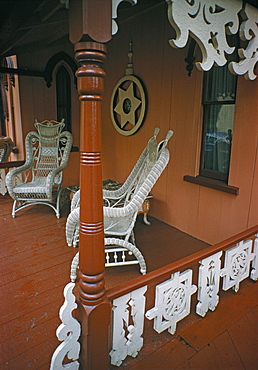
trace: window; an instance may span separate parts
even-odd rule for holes
[[[230,162],[231,146],[232,141],[236,92],[237,76],[232,74],[228,69],[228,64],[222,67],[214,66],[210,71],[204,72],[203,91],[203,132],[201,158],[200,175],[206,177],[224,181],[227,182],[228,178]],[[227,59],[235,60],[235,52]]]
[[[0,135],[10,137],[15,144],[15,147],[12,152],[11,157],[10,155],[11,160],[23,160],[24,156],[24,144],[22,128],[21,113],[20,105],[19,82],[18,75],[6,73],[1,75],[0,78]],[[13,68],[17,68],[17,59],[15,55],[4,58],[1,63],[3,67]]]
[[[57,113],[57,120],[60,121],[64,118],[65,122],[65,126],[64,130],[69,130],[67,131],[72,132],[71,123],[71,86],[70,75],[67,69],[64,65],[61,65],[58,70],[56,74],[56,91]]]

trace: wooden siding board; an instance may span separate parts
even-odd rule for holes
[[[248,227],[251,227],[257,224],[257,215],[258,193],[257,188],[258,190],[258,138],[257,140],[257,149],[255,161],[255,165],[254,176],[253,180],[251,198],[250,205],[250,209],[248,221]],[[257,116],[258,118],[258,113]]]
[[[148,11],[139,19],[134,19],[121,25],[122,33],[116,35],[115,45],[112,50],[107,70],[108,82],[113,81],[113,86],[117,79],[110,75],[115,64],[121,71],[121,65],[116,61],[121,52],[127,53],[124,43],[125,36],[133,30],[135,49],[134,59],[137,73],[143,80],[146,85],[148,96],[148,110],[145,123],[140,131],[134,135],[132,142],[123,142],[114,138],[114,134],[110,132],[109,147],[113,136],[119,155],[123,153],[119,149],[121,145],[129,145],[129,151],[133,151],[132,146],[139,147],[144,137],[149,137],[149,130],[154,128],[158,119],[161,127],[161,136],[165,134],[168,128],[174,130],[175,134],[169,144],[171,155],[171,160],[166,170],[153,190],[154,197],[151,201],[151,214],[156,217],[178,228],[210,243],[215,243],[247,227],[252,194],[254,204],[251,218],[254,225],[256,220],[255,211],[258,205],[253,191],[251,195],[254,168],[253,160],[257,143],[255,135],[257,124],[257,109],[249,109],[257,104],[257,82],[244,81],[243,77],[239,76],[237,97],[236,120],[233,143],[231,172],[229,181],[230,185],[240,186],[240,194],[236,196],[226,195],[222,192],[183,182],[183,175],[198,175],[200,153],[202,122],[202,108],[201,104],[202,86],[202,73],[194,67],[191,78],[187,75],[185,59],[188,51],[188,46],[182,49],[174,49],[168,45],[168,40],[175,37],[174,31],[167,19],[165,8],[161,5]],[[125,174],[120,164],[115,168],[105,160],[105,173]],[[195,53],[198,60],[200,53],[197,46]],[[246,157],[242,156],[243,146],[246,153]],[[104,145],[107,154],[109,149],[108,145]],[[132,159],[128,159],[133,167]],[[110,46],[114,43],[112,39]]]
[[[211,189],[207,189],[202,187],[201,189],[199,202],[198,225],[198,230],[197,235],[201,235],[201,240],[207,240],[208,238],[212,241],[211,244],[215,244],[215,240],[217,239],[217,225],[221,223],[222,204],[221,193],[215,192]]]
[[[184,183],[182,179],[184,175],[197,175],[199,170],[199,159],[201,138],[202,120],[201,92],[202,88],[202,73],[194,67],[191,78],[187,75],[185,59],[188,52],[188,45],[182,49],[174,49],[169,44],[169,39],[175,38],[175,32],[167,18],[167,4],[163,2],[143,13],[126,20],[118,20],[120,30],[107,44],[108,53],[104,68],[107,73],[102,107],[103,137],[103,179],[112,178],[122,182],[127,177],[156,126],[161,128],[160,137],[164,136],[169,128],[176,132],[169,144],[171,159],[167,169],[153,190],[154,196],[151,214],[174,226],[199,238],[205,237],[208,243],[216,242],[258,223],[257,213],[258,199],[257,192],[258,176],[256,156],[258,128],[257,124],[258,114],[257,102],[258,96],[258,88],[257,81],[246,81],[243,76],[238,76],[238,84],[235,126],[233,135],[232,160],[229,181],[229,185],[239,186],[240,192],[238,196],[228,197],[221,192],[215,190],[211,192],[198,185]],[[127,64],[129,42],[132,37],[133,45],[134,73],[141,78],[147,89],[148,103],[146,119],[141,129],[130,138],[124,138],[116,132],[111,121],[109,107],[112,90],[119,79],[124,76]],[[28,77],[20,77],[22,120],[25,134],[34,128],[34,119],[55,118],[55,91],[54,84],[48,90],[43,79]],[[18,57],[18,67],[40,70],[44,70],[46,63],[54,53],[63,50],[73,57],[72,43],[65,43],[42,51],[25,52]],[[76,153],[72,153],[71,161],[64,176],[65,185],[77,181],[79,168],[75,177],[71,177],[74,164],[77,160]],[[215,208],[219,213],[213,217],[204,218],[210,205],[219,202],[220,206]],[[74,90],[73,97],[76,106],[72,116],[79,122],[78,103],[77,94]],[[196,46],[195,54],[200,61],[200,51]],[[78,122],[76,128],[76,140],[78,146]],[[205,230],[201,230],[203,221]]]

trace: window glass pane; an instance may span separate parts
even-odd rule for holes
[[[209,72],[204,72],[204,84],[203,99],[203,103],[208,103],[220,101],[229,102],[235,101],[236,80],[236,76],[230,73],[227,65],[222,67],[218,67],[214,66]]]
[[[202,170],[214,171],[221,172],[227,174],[229,169],[230,154],[233,128],[235,104],[229,104],[227,105],[209,105],[205,106],[205,119],[206,123],[204,132],[203,153],[203,157]]]
[[[57,120],[60,121],[64,118],[65,120],[65,130],[67,130],[71,132],[71,88],[70,77],[69,73],[65,67],[61,66],[57,72],[56,77],[56,88],[57,110]]]
[[[203,91],[203,114],[204,112],[202,151],[200,174],[204,176],[227,181],[229,170],[231,147],[233,128],[235,104],[236,92],[237,76],[232,74],[228,68],[228,63],[222,67],[214,66],[209,71],[204,72]],[[237,48],[234,53],[228,56],[228,60],[234,59]]]

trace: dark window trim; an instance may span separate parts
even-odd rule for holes
[[[67,54],[64,52],[58,52],[50,58],[45,68],[44,75],[47,87],[51,87],[53,77],[52,76],[54,70],[56,66],[59,62],[64,62],[70,67],[73,72],[74,76],[74,82],[76,87],[77,83],[77,79],[75,75],[75,73],[77,69],[77,65],[73,59]]]
[[[183,179],[188,182],[207,187],[217,190],[221,191],[234,195],[238,195],[239,193],[239,188],[234,186],[231,186],[222,181],[213,179],[206,177],[198,175],[196,176],[185,175]]]
[[[55,75],[56,83],[56,99],[57,117],[57,121],[61,121],[65,117],[65,129],[72,133],[72,108],[71,91],[71,87],[70,74],[67,68],[64,64],[61,64],[56,72],[56,77]]]

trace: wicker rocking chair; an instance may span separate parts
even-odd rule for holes
[[[155,128],[153,136],[149,140],[147,144],[129,175],[124,183],[111,190],[105,187],[105,180],[103,183],[103,196],[104,206],[109,206],[116,207],[123,206],[130,198],[141,176],[140,175],[146,163],[147,155],[149,159],[153,154],[150,153],[155,153],[157,146],[157,142],[156,138],[160,130],[159,128]],[[71,212],[80,205],[80,190],[77,190],[74,195],[71,202]],[[73,242],[74,246],[76,247],[76,241]]]
[[[155,140],[150,139],[146,149],[146,153],[145,158],[136,178],[133,183],[133,186],[129,186],[130,192],[124,194],[124,200],[123,204],[116,201],[111,203],[111,198],[104,198],[104,225],[105,241],[106,267],[111,266],[119,266],[133,264],[139,264],[141,273],[146,274],[146,264],[143,255],[136,246],[133,231],[138,212],[152,188],[168,164],[169,158],[169,152],[166,146],[173,132],[169,130],[165,140],[157,144],[155,134],[154,136]],[[68,216],[66,226],[66,238],[69,246],[76,246],[79,240],[79,228],[80,208],[77,201],[77,205]],[[79,254],[78,252],[73,259],[71,270],[71,279],[73,282],[76,278],[76,270],[78,266]]]
[[[35,126],[39,132],[33,131],[27,134],[25,142],[26,146],[26,163],[20,167],[14,169],[9,172],[6,177],[6,184],[10,195],[14,200],[12,212],[12,216],[15,217],[17,211],[29,206],[39,204],[49,205],[55,212],[58,219],[60,216],[60,211],[62,207],[69,199],[66,188],[62,188],[62,171],[67,166],[72,145],[72,134],[67,131],[62,131],[65,124],[63,119],[61,122],[51,121],[44,121],[40,123],[36,121]]]

